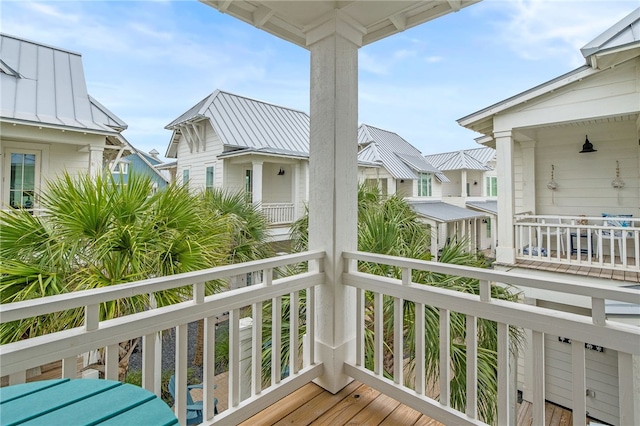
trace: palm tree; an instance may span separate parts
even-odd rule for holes
[[[398,196],[383,197],[377,189],[361,184],[358,193],[358,250],[389,255],[432,261],[430,250],[430,228],[422,222],[406,201]],[[497,387],[497,325],[493,322],[480,319],[478,323],[478,347],[479,415],[487,423],[493,422],[496,415]],[[466,376],[465,315],[453,312],[451,316],[451,357],[450,364],[453,378],[450,385],[452,407],[463,411],[466,404]],[[426,348],[426,382],[433,386],[439,379],[439,310],[428,306],[425,310],[425,341],[431,342]],[[412,282],[479,295],[479,281],[472,279],[445,275],[422,271],[412,271]],[[444,247],[439,262],[479,267],[488,267],[483,257],[475,253],[466,252],[466,241],[454,241]],[[385,296],[383,304],[385,354],[383,358],[383,372],[390,378],[393,373],[393,299]],[[405,301],[403,306],[405,354],[408,372],[412,372],[415,365],[415,307],[413,302]],[[365,367],[373,370],[373,320],[375,313],[373,307],[373,295],[368,291],[365,296]],[[305,251],[308,246],[308,214],[292,226],[292,246],[294,251]],[[359,271],[400,279],[402,273],[401,268],[359,261]],[[289,300],[287,296],[283,300],[283,327],[282,331],[283,347],[288,345]],[[518,296],[509,289],[499,286],[492,286],[492,297],[507,300],[517,300]],[[270,309],[267,305],[263,314],[264,324],[263,336],[270,336]],[[263,377],[268,377],[270,355],[268,346],[263,354]],[[512,329],[511,334],[516,345],[520,340],[520,331]],[[282,368],[288,364],[288,353],[282,353]],[[304,335],[304,322],[302,326],[299,335]],[[297,348],[301,351],[301,341]]]
[[[48,183],[48,190],[39,196],[46,215],[34,216],[24,210],[0,211],[0,303],[7,303],[74,291],[92,289],[149,278],[203,269],[225,263],[227,250],[231,242],[225,219],[202,210],[198,201],[185,187],[171,186],[152,195],[153,184],[148,177],[132,175],[126,185],[119,185],[109,176],[90,177],[86,175],[73,177],[65,173],[60,179]],[[37,318],[4,324],[0,328],[0,343],[6,343],[82,325],[83,313],[80,309]],[[100,319],[105,320],[145,310],[150,306],[149,294],[100,304]],[[155,292],[155,306],[163,306],[181,301],[190,295],[191,287]],[[219,283],[207,283],[208,292],[218,291]]]

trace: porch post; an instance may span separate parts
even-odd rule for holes
[[[504,131],[495,132],[496,148],[496,164],[498,185],[501,196],[497,199],[498,211],[498,245],[496,249],[496,262],[504,264],[515,264],[514,212],[515,213],[513,171],[513,146],[514,144],[511,130]]]
[[[103,156],[104,148],[99,146],[89,146],[89,159],[88,172],[90,176],[94,178],[98,176],[102,173],[103,163]]]
[[[292,178],[293,180],[292,191],[293,215],[293,220],[297,220],[300,216],[301,207],[300,204],[300,191],[301,193],[300,184],[300,171],[301,167],[298,161],[293,168],[293,174]]]
[[[357,56],[363,32],[341,18],[341,13],[337,12],[330,19],[307,33],[307,41],[311,55],[310,124],[310,181],[314,190],[310,192],[309,235],[309,249],[326,251],[324,263],[325,282],[318,287],[316,307],[316,359],[325,364],[324,373],[314,382],[333,393],[337,392],[354,379],[344,374],[344,361],[355,362],[355,289],[344,287],[341,274],[344,270],[343,251],[357,249],[357,85],[358,81]]]
[[[520,141],[520,145],[522,153],[522,194],[522,199],[523,203],[522,210],[525,212],[531,212],[532,214],[536,214],[536,201],[535,170],[535,141],[531,140],[529,141]]]
[[[467,179],[467,170],[463,169],[462,171],[461,169],[460,196],[463,197],[463,198],[467,196],[467,191],[466,187]]]
[[[261,209],[262,200],[263,168],[263,161],[252,161],[252,180],[253,178],[252,187],[252,203],[257,206]]]
[[[387,179],[387,195],[395,195],[397,191],[397,182],[395,178],[391,177]]]

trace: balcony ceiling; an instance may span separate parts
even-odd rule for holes
[[[346,22],[363,34],[362,45],[369,44],[381,39],[476,3],[481,0],[470,0],[376,1],[367,0],[345,1],[302,0],[296,1],[244,0],[200,0],[201,2],[302,47],[308,48],[307,37],[308,32],[323,24],[337,14]]]

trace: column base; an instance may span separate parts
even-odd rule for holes
[[[355,339],[343,343],[343,344],[337,347],[331,347],[321,342],[316,341],[316,360],[324,364],[324,374],[313,381],[315,383],[333,394],[337,393],[343,388],[354,380],[354,379],[344,373],[344,362],[348,360],[355,361]]]
[[[498,246],[496,249],[496,263],[505,264],[515,264],[515,249],[512,247],[502,247]]]

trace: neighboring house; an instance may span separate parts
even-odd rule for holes
[[[542,277],[559,277],[608,286],[638,286],[640,269],[640,149],[638,144],[640,128],[640,7],[581,49],[587,64],[559,77],[458,120],[462,126],[482,133],[479,142],[496,148],[499,193],[498,202],[499,225],[496,267]],[[620,424],[619,407],[624,396],[617,389],[621,375],[634,375],[636,383],[640,374],[637,359],[635,371],[623,371],[619,364],[624,359],[600,341],[588,341],[586,364],[587,410],[591,416],[613,424]],[[563,337],[544,334],[546,384],[546,399],[571,408],[572,347]],[[524,289],[528,303],[584,314],[592,313],[592,303],[585,297],[561,297],[558,293],[534,289]],[[637,306],[604,302],[596,311],[603,310],[609,320],[625,317],[628,322],[640,324]],[[531,350],[524,356],[524,374],[520,378],[526,400],[534,393]]]
[[[425,156],[428,162],[438,169],[447,177],[447,181],[439,182],[437,191],[442,195],[442,201],[482,214],[481,223],[472,223],[476,229],[474,236],[476,242],[476,248],[482,250],[490,249],[490,255],[495,257],[495,247],[497,223],[497,174],[495,168],[495,149],[488,147],[483,147],[450,152],[434,154]]]
[[[165,127],[173,132],[166,157],[176,159],[177,183],[187,183],[192,190],[205,190],[209,188],[223,188],[230,191],[245,191],[251,201],[260,206],[272,224],[272,237],[275,241],[288,239],[289,224],[302,215],[308,194],[309,116],[303,112],[217,90]]]
[[[488,221],[488,216],[484,213],[465,208],[464,203],[451,203],[443,201],[443,186],[451,183],[449,178],[416,148],[396,133],[363,124],[358,129],[358,145],[359,181],[378,187],[383,194],[397,194],[405,197],[410,203],[415,212],[419,214],[424,222],[432,227],[431,251],[436,260],[439,252],[448,241],[465,238],[471,251],[490,247],[490,243],[483,243],[482,224]]]
[[[13,207],[38,208],[37,194],[44,188],[46,182],[65,171],[73,175],[83,173],[94,175],[101,173],[107,161],[117,158],[128,145],[120,133],[128,127],[125,123],[88,94],[84,74],[81,54],[8,35],[0,34],[0,153],[2,157],[0,168],[3,183],[0,187],[0,199],[2,208]]]
[[[121,158],[118,162],[113,164],[110,168],[115,181],[120,183],[127,184],[130,176],[133,174],[144,176],[148,176],[151,180],[153,184],[154,190],[162,189],[170,183],[170,178],[164,174],[159,168],[163,163],[158,157],[158,152],[154,150],[147,154],[130,145],[131,154]]]

